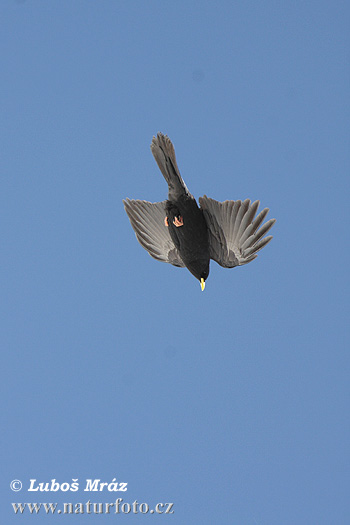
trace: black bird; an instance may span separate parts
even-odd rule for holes
[[[168,136],[158,133],[151,142],[151,151],[169,187],[168,200],[154,203],[141,200],[124,200],[124,206],[139,242],[153,258],[180,267],[186,267],[200,282],[202,292],[209,274],[210,258],[223,267],[230,268],[248,263],[257,257],[257,253],[271,240],[272,236],[263,237],[275,223],[275,219],[271,219],[261,226],[269,210],[265,208],[255,217],[259,204],[259,200],[253,203],[248,199],[242,202],[241,200],[219,202],[205,196],[199,198],[200,207],[185,185],[178,168],[173,145]]]

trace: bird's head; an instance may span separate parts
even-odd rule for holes
[[[205,286],[205,282],[209,275],[209,260],[205,259],[201,260],[197,260],[194,262],[186,265],[189,270],[199,281],[201,286],[201,290],[204,291]]]

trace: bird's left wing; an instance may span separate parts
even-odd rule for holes
[[[147,201],[126,199],[123,201],[125,209],[138,240],[142,247],[154,258],[160,261],[170,263],[181,268],[185,266],[178,251],[173,242],[170,236],[168,229],[165,225],[164,220],[166,216],[165,206],[167,201],[152,203]]]
[[[268,207],[264,209],[255,217],[259,205],[259,201],[252,202],[248,199],[242,202],[241,200],[219,202],[213,199],[204,196],[198,199],[207,223],[209,233],[210,253],[210,257],[223,267],[230,268],[240,265],[244,265],[253,260],[257,257],[257,252],[263,248],[272,238],[272,236],[264,237],[276,221],[272,219],[261,225],[269,210]]]

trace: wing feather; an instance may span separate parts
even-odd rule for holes
[[[165,206],[167,201],[152,203],[147,201],[126,199],[123,201],[125,209],[138,240],[142,247],[154,258],[160,261],[170,263],[181,268],[185,266],[178,251],[171,238],[168,229],[163,222],[166,216]]]
[[[222,266],[230,268],[235,266],[247,264],[257,257],[257,252],[261,250],[272,239],[272,235],[264,237],[276,221],[272,218],[263,225],[262,224],[269,210],[268,208],[263,209],[255,218],[260,202],[256,201],[251,204],[249,198],[242,202],[241,200],[219,202],[204,196],[198,199],[208,225],[210,244],[210,254],[212,259]]]

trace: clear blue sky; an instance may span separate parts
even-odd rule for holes
[[[349,424],[348,249],[349,129],[349,4],[344,1],[246,1],[200,2],[56,0],[3,0],[0,7],[1,109],[1,222],[2,476],[2,514],[8,523],[52,523],[118,520],[126,524],[148,522],[211,525],[338,525],[349,523]],[[126,197],[157,201],[165,199],[168,190],[148,147],[157,130],[169,134],[175,145],[179,167],[191,192],[197,197],[206,194],[216,200],[258,198],[276,220],[273,240],[250,265],[229,271],[213,263],[204,294],[190,272],[155,261],[138,245],[121,201]],[[112,502],[119,496],[126,502],[174,502],[174,515],[64,516],[15,516],[9,502]],[[27,491],[30,478],[39,482],[80,480],[77,493],[40,493]],[[84,479],[128,482],[127,493],[84,493]],[[9,483],[16,478],[24,483],[22,492],[12,493]]]

